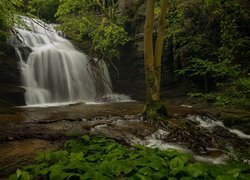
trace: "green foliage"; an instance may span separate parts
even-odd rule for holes
[[[174,50],[175,68],[180,75],[185,77],[190,76],[196,83],[204,82],[203,89],[215,89],[206,87],[213,86],[214,88],[216,84],[224,82],[230,82],[234,79],[238,79],[239,76],[244,76],[246,72],[249,72],[250,65],[248,60],[250,57],[249,49],[250,45],[249,24],[250,20],[250,14],[248,10],[248,6],[245,1],[235,0],[230,1],[218,0],[214,1],[206,0],[179,0],[173,2],[170,7],[167,19],[168,19],[168,28],[166,32],[166,38],[170,38],[173,39],[172,43]]]
[[[6,50],[6,40],[9,34],[15,23],[16,23],[17,25],[18,21],[16,17],[17,14],[20,14],[20,12],[17,7],[20,7],[22,3],[16,0],[8,1],[10,0],[1,0],[0,3],[0,61],[4,59],[7,55]]]
[[[5,39],[9,29],[12,27],[14,22],[13,21],[14,13],[15,15],[16,11],[14,7],[12,5],[8,0],[1,0],[0,3],[0,41],[5,41]]]
[[[225,83],[219,84],[219,88],[223,89],[224,91],[224,93],[223,94],[216,97],[216,105],[224,106],[227,105],[239,106],[250,107],[250,77],[246,78],[241,78],[236,80],[231,83]]]
[[[93,51],[101,58],[107,59],[118,58],[119,56],[119,48],[129,41],[128,33],[124,29],[124,18],[118,14],[118,4],[116,1],[84,0],[62,0],[56,15],[61,23],[61,29],[70,37],[76,40],[81,41],[87,38],[89,38],[93,44]]]
[[[25,180],[34,179],[118,179],[169,179],[173,180],[180,179],[223,179],[227,178],[232,179],[249,179],[250,177],[249,171],[250,167],[245,165],[233,164],[225,166],[223,165],[214,165],[197,162],[193,163],[190,161],[191,155],[189,154],[180,153],[174,150],[166,150],[162,151],[158,149],[151,149],[138,145],[134,147],[128,148],[111,139],[107,139],[101,136],[96,136],[90,139],[88,136],[84,135],[81,140],[71,140],[66,143],[64,150],[40,154],[37,158],[37,164],[24,167],[22,170],[17,170],[15,174],[11,175],[8,179],[12,180],[21,179]]]
[[[218,84],[219,88],[224,93],[210,93],[206,94],[200,93],[189,93],[189,96],[193,97],[197,97],[206,99],[209,102],[211,102],[218,106],[235,106],[249,108],[250,106],[250,79],[249,77],[247,78],[242,78],[232,81],[234,82],[228,83],[222,83]]]
[[[96,29],[89,33],[89,35],[92,40],[94,48],[95,51],[104,56],[103,58],[106,59],[119,58],[119,53],[118,48],[123,45],[127,42],[129,41],[128,34],[124,31],[123,27],[116,24],[109,20],[104,18],[101,23],[100,23]]]
[[[177,71],[180,75],[183,75],[188,74],[191,76],[200,77],[204,77],[220,79],[225,78],[231,78],[235,77],[239,75],[239,71],[238,66],[234,65],[229,61],[227,60],[223,60],[222,62],[214,63],[208,60],[204,60],[196,58],[195,58],[190,61],[191,63],[190,65],[182,69]]]
[[[45,19],[46,21],[53,22],[55,21],[55,17],[54,16],[56,13],[59,6],[59,0],[30,0],[28,3],[28,12],[33,14],[41,19]]]

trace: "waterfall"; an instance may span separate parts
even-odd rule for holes
[[[102,100],[102,98],[108,97],[113,94],[112,91],[110,76],[106,64],[102,61],[92,60],[90,64],[89,57],[85,54],[76,50],[70,41],[58,35],[53,26],[45,23],[40,20],[28,18],[29,17],[21,17],[21,18],[25,25],[15,27],[15,36],[9,39],[9,43],[15,47],[20,60],[20,66],[22,74],[22,78],[23,86],[26,90],[25,95],[26,105],[57,104],[79,102],[94,102]],[[20,49],[24,47],[29,47],[31,51],[26,60]],[[130,99],[126,96],[120,99]],[[94,71],[97,67],[100,71]],[[103,73],[99,74],[101,70]]]

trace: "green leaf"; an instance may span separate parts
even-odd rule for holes
[[[166,169],[162,169],[153,174],[153,179],[160,179],[167,178],[169,174],[168,175],[168,170]]]
[[[73,161],[80,161],[84,159],[83,157],[83,153],[81,152],[77,153],[71,153],[70,155],[70,159],[71,163]]]
[[[17,180],[17,175],[15,174],[13,174],[9,176],[8,179],[9,180]]]
[[[89,141],[89,139],[90,139],[88,135],[83,135],[82,138],[84,141]]]
[[[202,168],[203,167],[199,166],[199,164],[189,164],[186,168],[186,169],[188,173],[191,177],[196,178],[204,174],[203,170],[202,172]]]
[[[176,157],[170,161],[170,164],[171,174],[175,176],[177,174],[182,171],[184,167],[184,162],[180,159],[182,158]]]
[[[84,149],[84,145],[80,143],[78,143],[80,142],[75,140],[71,140],[67,142],[66,142],[64,146],[65,146],[65,149],[69,152],[78,152]]]
[[[124,160],[119,160],[111,162],[113,164],[115,171],[115,173],[118,177],[121,173],[128,174],[134,169],[133,162],[128,161]]]
[[[92,155],[90,155],[85,158],[87,160],[91,162],[94,162],[100,159],[100,155],[94,154]]]
[[[183,162],[179,157],[176,157],[170,161],[170,169],[172,170],[177,168],[181,168],[184,167],[184,163]]]
[[[63,165],[59,165],[57,164],[50,167],[50,175],[49,177],[51,180],[62,179],[66,177],[67,177],[68,174],[64,174],[66,173],[64,172],[63,171],[64,166]]]
[[[194,180],[190,177],[181,177],[180,180]]]
[[[239,175],[241,171],[241,169],[238,168],[232,169],[226,173],[229,174],[235,178],[237,178]]]
[[[149,175],[150,175],[154,172],[153,171],[151,168],[147,167],[143,167],[139,169],[138,173],[139,173],[146,176]]]
[[[235,180],[238,179],[230,175],[220,175],[218,176],[217,176],[216,180]]]
[[[135,174],[135,178],[139,180],[151,180],[151,178],[147,176],[145,176],[141,174]]]
[[[16,173],[16,177],[19,178],[20,177],[22,173],[20,169],[17,169]]]

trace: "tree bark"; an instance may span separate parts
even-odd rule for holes
[[[159,25],[159,30],[157,36],[155,51],[154,53],[153,38],[154,15],[154,0],[147,0],[146,19],[144,29],[144,45],[145,65],[146,87],[146,103],[144,111],[144,116],[148,119],[160,120],[164,117],[168,115],[165,107],[160,101],[160,90],[161,70],[161,59],[164,39],[165,21],[168,0],[163,0],[163,5],[162,7],[158,25]]]
[[[164,40],[164,33],[166,26],[166,17],[168,5],[168,0],[163,0],[163,3],[161,8],[161,12],[158,23],[158,30],[156,42],[155,51],[155,68],[157,75],[157,84],[158,84],[157,92],[158,98],[157,96],[158,101],[160,100],[160,96],[161,76],[161,63],[162,55]]]
[[[157,87],[157,79],[155,69],[155,65],[153,49],[153,39],[152,34],[153,34],[154,14],[154,0],[147,0],[146,20],[145,22],[144,31],[144,46],[145,66],[146,86],[146,99],[147,103],[152,103],[157,101],[158,99],[157,90],[156,85]]]

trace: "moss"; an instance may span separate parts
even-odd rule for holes
[[[152,103],[147,103],[145,106],[144,110],[144,114],[143,114],[146,119],[159,120],[163,120],[163,119],[168,117],[167,109],[166,109],[165,105],[161,102],[154,102]]]

